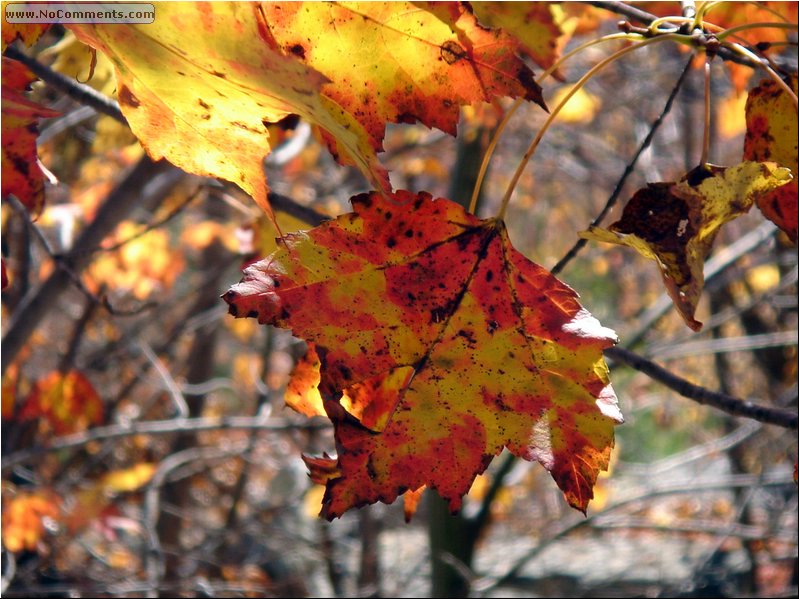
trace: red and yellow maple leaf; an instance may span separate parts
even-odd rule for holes
[[[564,36],[553,13],[556,8],[551,2],[485,2],[479,1],[469,3],[480,22],[488,27],[499,28],[511,35],[518,45],[521,51],[528,55],[540,66],[545,69],[551,67],[559,57],[562,47],[570,36]]]
[[[795,244],[797,241],[799,212],[797,199],[799,195],[799,182],[796,177],[799,172],[799,153],[797,149],[797,140],[799,136],[797,121],[797,109],[786,91],[779,87],[775,81],[767,78],[749,93],[746,104],[746,133],[743,156],[744,160],[765,161],[773,161],[784,167],[791,169],[795,179],[788,184],[757,198],[757,205],[764,214],[784,231]],[[795,93],[799,93],[798,78],[795,72],[790,83]]]
[[[56,434],[66,434],[86,429],[89,425],[102,423],[104,410],[102,401],[89,380],[79,371],[73,370],[66,373],[54,371],[36,383],[27,397],[19,413],[19,418],[23,420],[42,418],[50,425]]]
[[[694,170],[678,182],[664,182],[652,183],[636,192],[624,208],[622,218],[607,228],[593,227],[580,233],[582,238],[632,247],[642,255],[657,262],[666,288],[676,308],[688,326],[697,332],[703,326],[694,317],[704,283],[704,260],[709,254],[716,236],[722,225],[749,211],[755,201],[791,180],[790,171],[773,163],[745,162],[730,168],[715,167]]]
[[[354,211],[307,232],[289,235],[274,255],[246,269],[244,279],[224,296],[233,314],[292,329],[294,333],[315,344],[320,364],[319,394],[336,430],[338,459],[310,458],[311,477],[327,483],[322,514],[332,519],[352,507],[380,501],[391,502],[402,492],[432,485],[456,511],[474,479],[504,447],[527,460],[537,460],[549,470],[572,506],[586,510],[598,472],[607,467],[615,425],[622,420],[601,351],[614,343],[615,334],[598,323],[577,301],[575,292],[515,250],[500,219],[480,220],[449,200],[401,191],[386,200],[374,192],[352,198]],[[380,407],[367,418],[364,405],[350,413],[339,398],[358,389],[381,389]]]
[[[238,184],[269,212],[262,160],[273,144],[266,126],[294,113],[319,127],[331,151],[343,162],[356,165],[377,189],[390,190],[387,174],[376,158],[389,122],[419,122],[455,135],[460,106],[505,96],[522,97],[543,104],[542,94],[532,72],[516,54],[518,43],[502,32],[481,27],[465,2],[431,12],[407,3],[194,3],[164,4],[154,24],[105,26],[70,25],[77,38],[108,55],[116,67],[119,103],[133,131],[153,158],[164,157],[189,172],[220,177]]]
[[[39,118],[57,117],[58,113],[32,101],[25,96],[25,91],[36,78],[22,63],[3,56],[2,62],[2,197],[12,193],[27,207],[33,217],[38,216],[44,204],[44,176],[38,161],[36,142],[38,132],[37,123]]]
[[[263,3],[264,14],[275,45],[321,73],[331,82],[324,86],[324,94],[359,120],[368,132],[375,150],[380,150],[387,122],[419,122],[455,135],[461,106],[505,96],[522,97],[543,104],[541,91],[530,70],[516,54],[517,44],[499,31],[485,28],[478,23],[469,6],[463,3],[358,2]]]

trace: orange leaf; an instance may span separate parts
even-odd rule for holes
[[[57,435],[66,434],[86,429],[89,425],[100,424],[103,420],[104,409],[102,401],[90,382],[81,372],[73,370],[63,374],[58,371],[54,371],[36,383],[26,399],[19,415],[21,419],[45,418]]]
[[[34,23],[9,23],[4,16],[2,26],[2,49],[4,52],[7,46],[17,40],[22,41],[26,46],[30,46],[37,41],[40,36],[50,27],[50,24]],[[5,10],[6,3],[4,1],[3,6]]]
[[[19,362],[14,362],[9,365],[6,371],[2,376],[2,391],[0,400],[2,408],[2,420],[10,420],[14,418],[16,405],[16,400],[18,392],[19,378]]]
[[[123,492],[136,491],[150,481],[157,468],[157,464],[151,463],[141,462],[129,468],[120,470],[114,470],[104,475],[100,484],[105,490],[113,492]]]
[[[344,390],[340,403],[347,411],[358,419],[362,425],[374,431],[382,431],[394,409],[398,399],[398,391],[406,386],[413,372],[411,367],[393,369],[388,376],[379,375],[360,383],[356,383]],[[296,411],[310,417],[325,414],[323,400],[318,388],[321,377],[320,371],[321,363],[314,344],[310,344],[307,353],[298,363],[292,375],[286,391],[286,403]]]
[[[601,351],[615,341],[615,333],[601,326],[577,301],[575,292],[513,249],[501,220],[479,220],[452,201],[401,191],[386,199],[375,193],[353,197],[354,211],[306,232],[287,236],[276,254],[246,269],[244,279],[224,296],[233,314],[288,328],[315,345],[321,362],[319,389],[325,409],[334,425],[339,458],[306,458],[313,480],[327,483],[322,514],[331,519],[352,507],[380,501],[390,502],[407,490],[431,485],[457,511],[473,480],[506,445],[515,455],[539,462],[550,471],[571,505],[585,511],[599,471],[607,467],[615,425],[622,420]],[[380,389],[377,414],[369,414],[371,391],[358,397],[357,389]],[[352,399],[354,391],[360,411],[346,408],[343,393]]]
[[[262,7],[276,46],[323,74],[331,82],[324,87],[324,95],[356,117],[369,133],[374,149],[380,150],[387,122],[413,123],[417,121],[455,135],[461,106],[505,96],[522,97],[544,105],[540,88],[533,78],[533,73],[516,54],[518,44],[500,31],[487,29],[479,24],[466,3],[387,2],[263,3]]]
[[[545,69],[553,65],[560,56],[562,31],[556,22],[553,13],[554,6],[549,2],[470,2],[475,14],[482,24],[494,28],[500,28],[510,35],[518,45],[520,50],[527,54],[540,66]]]
[[[404,513],[405,521],[409,523],[415,513],[419,503],[424,493],[426,487],[423,486],[415,490],[409,490],[403,495]]]
[[[45,530],[43,520],[46,516],[56,520],[59,516],[59,501],[57,497],[46,492],[22,493],[11,499],[4,498],[2,517],[2,542],[10,552],[31,551],[36,550]]]
[[[17,61],[2,57],[2,197],[12,193],[25,205],[35,218],[40,213],[44,203],[44,176],[38,163],[36,140],[38,134],[37,119],[58,116],[56,112],[34,103],[25,96],[25,90],[36,78],[24,65]]]
[[[799,194],[797,176],[799,169],[799,158],[797,150],[797,140],[799,133],[797,122],[797,110],[787,92],[781,88],[772,79],[765,79],[749,93],[746,105],[746,135],[743,155],[745,160],[766,161],[773,161],[786,168],[790,168],[795,179],[790,183],[758,198],[757,205],[764,214],[784,231],[795,244],[797,240],[799,213],[797,198]],[[795,94],[799,92],[798,82],[799,78],[795,72],[790,82]]]

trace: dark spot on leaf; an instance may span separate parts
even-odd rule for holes
[[[288,48],[289,52],[294,55],[302,59],[306,58],[305,57],[305,49],[302,45],[298,44],[294,44]]]
[[[208,104],[200,98],[198,98],[197,103],[203,108],[207,110],[210,109],[210,105]]]
[[[257,318],[258,316],[258,312],[255,310],[251,310],[247,315],[248,318]]]
[[[136,108],[140,106],[140,102],[127,86],[121,84],[118,96],[120,104]]]
[[[368,476],[374,481],[377,477],[377,473],[374,467],[373,460],[373,455],[370,454],[368,459],[366,468]]]
[[[392,248],[396,246],[397,244],[397,242],[395,238],[392,237],[387,240],[387,247]]]
[[[447,40],[441,47],[440,54],[444,61],[451,65],[463,58],[467,55],[466,50],[453,40]]]
[[[488,270],[486,273],[485,278],[486,282],[490,282],[493,278],[493,272],[492,270]]]

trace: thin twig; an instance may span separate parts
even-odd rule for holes
[[[74,268],[72,258],[77,253],[71,253],[66,255],[57,253],[53,250],[49,242],[35,223],[31,220],[29,212],[13,194],[9,194],[6,199],[23,220],[28,230],[32,232],[47,256],[55,265],[57,269],[67,276],[72,285],[86,297],[92,304],[101,305],[110,314],[114,316],[130,316],[137,315],[155,306],[152,302],[146,302],[130,310],[122,310],[115,307],[108,301],[107,297],[93,293],[86,285]],[[83,252],[91,255],[99,249],[95,248],[91,251]]]
[[[91,442],[117,439],[139,435],[159,435],[191,432],[196,433],[208,431],[237,430],[284,431],[302,430],[309,431],[326,430],[332,427],[330,423],[320,419],[298,424],[282,419],[265,419],[257,417],[188,418],[134,422],[127,424],[117,424],[89,429],[83,432],[53,438],[48,445],[27,448],[2,457],[2,470],[27,462],[44,454],[82,447]]]
[[[799,417],[795,410],[782,409],[759,405],[743,399],[734,397],[693,384],[632,351],[617,346],[604,350],[606,357],[621,362],[661,383],[685,397],[693,400],[701,404],[716,408],[734,416],[751,418],[760,422],[793,429],[799,428]]]
[[[146,224],[141,230],[122,240],[110,246],[104,247],[97,247],[92,251],[99,252],[108,253],[116,251],[128,244],[142,237],[148,233],[166,224],[174,218],[186,208],[199,194],[200,187],[195,192],[191,194],[172,209],[163,217]]]
[[[634,171],[640,157],[653,141],[655,134],[672,108],[673,103],[690,69],[691,59],[686,64],[677,81],[672,89],[663,109],[651,126],[648,133],[629,162],[602,210],[592,222],[590,226],[598,226],[614,206],[628,178]],[[568,252],[558,262],[551,270],[553,275],[557,275],[579,252],[587,244],[587,240],[580,238]]]
[[[620,520],[607,523],[593,523],[592,528],[598,530],[648,530],[662,532],[671,534],[676,533],[697,533],[718,536],[720,542],[731,537],[748,540],[758,540],[775,539],[775,535],[761,527],[741,524],[734,522],[728,524],[709,522],[694,522],[687,524],[676,524],[658,525],[644,518],[628,517]]]
[[[149,344],[145,341],[141,339],[137,341],[137,345],[140,350],[157,371],[163,381],[173,400],[177,414],[177,418],[182,419],[188,418],[190,414],[189,408],[186,400],[179,386],[163,363],[153,351]]]
[[[771,221],[766,221],[731,244],[717,251],[711,259],[705,263],[705,286],[721,272],[734,262],[771,238],[778,229]],[[664,292],[659,299],[644,311],[638,319],[638,323],[634,331],[620,335],[624,340],[627,347],[631,348],[636,346],[647,332],[673,305],[673,300]]]
[[[3,353],[2,372],[12,362],[46,314],[58,305],[58,298],[69,286],[73,280],[90,262],[92,254],[86,253],[98,246],[130,213],[144,199],[162,200],[185,174],[164,161],[156,163],[144,155],[135,166],[131,168],[105,199],[94,220],[83,229],[73,248],[73,252],[57,263],[63,268],[58,268],[36,289],[29,292],[16,308],[7,331],[2,340]]]
[[[696,340],[662,346],[653,351],[645,352],[651,357],[655,357],[662,360],[679,359],[693,355],[702,355],[714,353],[727,353],[737,351],[747,351],[766,348],[796,345],[799,337],[799,331],[794,330],[732,337],[724,337],[716,339]]]
[[[623,2],[617,1],[592,0],[585,3],[626,17],[644,24],[649,25],[659,18],[652,14]],[[726,60],[754,68],[763,68],[763,62],[751,57],[741,55],[725,47],[721,47],[718,52],[718,56]]]
[[[144,504],[144,526],[147,533],[148,544],[145,560],[145,570],[148,582],[150,586],[148,596],[157,598],[161,580],[164,574],[165,564],[164,557],[157,531],[157,525],[160,514],[160,492],[169,474],[184,464],[200,460],[205,461],[221,459],[238,455],[238,450],[225,450],[215,447],[193,447],[170,455],[161,461],[146,490]]]
[[[591,525],[599,519],[619,509],[658,497],[684,493],[693,494],[715,490],[727,491],[731,488],[739,488],[795,485],[791,473],[765,476],[747,475],[730,475],[718,480],[698,481],[693,479],[656,487],[610,505],[600,512],[575,521],[539,543],[520,558],[516,562],[505,574],[493,580],[485,580],[473,589],[481,596],[486,596],[492,591],[503,586],[518,576],[521,571],[527,564],[555,542],[584,527]]]
[[[656,478],[663,475],[672,470],[679,468],[684,468],[690,463],[706,457],[712,454],[717,455],[730,450],[755,435],[762,429],[763,425],[757,421],[747,420],[739,427],[722,437],[711,440],[700,445],[696,445],[676,454],[658,460],[654,462],[644,464],[632,462],[625,462],[623,467],[625,473],[652,478]]]
[[[13,46],[8,46],[3,54],[7,57],[17,60],[26,66],[42,80],[70,97],[80,104],[94,108],[98,112],[107,115],[126,125],[127,121],[121,111],[117,102],[98,92],[88,85],[82,84],[73,79],[55,71],[35,59],[28,56]]]

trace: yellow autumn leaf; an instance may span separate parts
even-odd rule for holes
[[[272,146],[267,125],[295,113],[332,134],[340,147],[378,188],[388,189],[387,175],[378,162],[370,139],[356,119],[320,93],[328,78],[274,46],[259,4],[226,2],[161,3],[154,23],[135,25],[70,25],[77,38],[107,55],[115,65],[119,103],[133,131],[154,159],[164,158],[191,173],[220,177],[241,186],[270,214],[262,162]]]
[[[574,93],[558,114],[558,118],[563,122],[570,123],[588,123],[592,121],[601,107],[601,100],[596,96],[587,91],[582,87]],[[573,85],[568,85],[560,88],[555,94],[550,102],[551,106],[558,106],[573,89]]]
[[[694,170],[678,182],[652,183],[635,193],[624,209],[622,218],[605,229],[594,227],[580,233],[581,238],[631,247],[647,258],[657,261],[666,288],[681,316],[692,329],[699,330],[703,324],[693,318],[704,284],[703,265],[721,226],[748,211],[757,199],[792,180],[791,170],[769,163],[744,162],[729,168],[714,167]]]
[[[104,475],[102,479],[102,484],[106,490],[114,492],[128,492],[137,490],[149,482],[157,469],[157,464],[151,463],[141,462],[130,468],[111,471]]]

